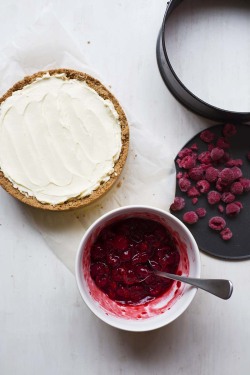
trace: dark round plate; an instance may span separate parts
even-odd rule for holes
[[[187,226],[192,233],[200,249],[204,252],[219,258],[236,260],[239,259],[250,259],[250,192],[235,198],[243,204],[243,208],[237,217],[229,217],[224,213],[219,213],[217,205],[213,206],[209,205],[205,196],[200,196],[197,204],[193,206],[191,199],[184,193],[179,190],[178,183],[176,185],[176,196],[185,197],[186,205],[183,211],[175,212],[171,213],[181,220],[185,211],[192,211],[200,207],[204,207],[207,211],[207,215],[195,224]],[[248,161],[246,156],[250,149],[250,126],[246,125],[237,125],[237,134],[230,138],[231,146],[229,150],[230,156],[234,159],[242,158],[243,162],[242,170],[244,178],[250,178],[250,161]],[[228,241],[222,240],[219,234],[209,228],[208,223],[209,219],[214,216],[222,216],[226,220],[227,226],[233,231],[233,237]],[[200,140],[200,132],[188,142],[184,147],[189,147],[196,142],[198,147],[199,153],[207,150],[207,144]],[[223,125],[219,125],[209,128],[212,132],[219,136],[223,135],[222,134]],[[184,170],[179,168],[176,162],[177,156],[175,162],[177,173]]]

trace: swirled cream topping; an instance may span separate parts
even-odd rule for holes
[[[42,203],[56,204],[64,202],[74,197],[84,197],[90,195],[103,182],[107,181],[114,170],[114,164],[118,160],[121,150],[121,129],[117,113],[112,102],[104,99],[94,90],[84,82],[73,79],[67,79],[64,74],[60,74],[51,76],[47,73],[21,90],[16,91],[1,104],[0,111],[0,167],[5,176],[23,193],[34,197]]]

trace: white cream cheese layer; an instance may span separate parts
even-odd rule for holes
[[[15,92],[3,102],[0,108],[0,168],[4,174],[21,192],[34,197],[40,202],[54,204],[62,203],[74,197],[83,197],[91,194],[102,182],[107,181],[114,170],[114,163],[118,160],[121,150],[121,129],[117,113],[112,102],[104,99],[84,82],[73,79],[67,79],[64,74],[51,76],[47,73],[22,89]]]

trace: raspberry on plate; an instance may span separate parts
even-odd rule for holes
[[[221,178],[221,181],[225,182],[226,184],[230,184],[235,178],[235,174],[232,169],[228,168],[224,168],[224,170],[223,168],[219,174],[219,178]]]
[[[213,205],[220,202],[221,198],[221,194],[218,192],[213,190],[208,193],[207,198],[209,204]]]
[[[223,149],[216,147],[217,148],[213,148],[211,152],[211,158],[213,161],[217,161],[221,159],[224,155],[224,153],[225,153]]]
[[[233,202],[234,203],[231,203],[227,204],[226,209],[226,214],[229,216],[235,216],[240,213],[241,207],[237,204]]]
[[[212,217],[209,221],[209,227],[214,230],[216,231],[220,231],[225,228],[226,224],[225,220],[222,217],[218,216],[214,216],[216,217]]]
[[[188,211],[190,212],[186,212],[183,216],[183,221],[188,224],[195,224],[198,220],[199,217],[198,217],[197,213],[193,211]]]
[[[233,124],[227,123],[229,124],[225,124],[222,132],[225,137],[230,137],[234,136],[237,132],[236,126]]]
[[[197,207],[196,211],[195,211],[199,218],[202,218],[206,216],[206,209],[202,207],[198,208]]]
[[[180,197],[175,197],[174,202],[171,204],[170,209],[173,211],[178,211],[182,210],[185,206],[185,202],[184,198]]]
[[[215,182],[217,179],[219,174],[219,170],[213,167],[209,167],[206,171],[205,173],[205,177],[208,182]]]
[[[222,202],[227,203],[232,203],[235,199],[235,195],[230,192],[224,192],[221,196],[221,198]]]
[[[237,195],[241,195],[243,193],[244,189],[241,183],[239,182],[235,182],[231,185],[230,189],[231,193]]]
[[[220,233],[220,234],[222,238],[222,239],[226,241],[231,239],[233,235],[232,231],[228,228],[223,229]]]
[[[196,186],[200,193],[204,194],[209,192],[210,188],[210,183],[208,181],[204,180],[201,180],[197,182]]]
[[[200,139],[206,143],[209,143],[213,141],[215,137],[215,135],[212,131],[208,130],[203,130],[205,131],[201,132],[200,137]]]
[[[189,180],[186,178],[183,177],[179,179],[178,184],[181,191],[184,192],[188,191],[191,186],[191,184],[190,180]]]

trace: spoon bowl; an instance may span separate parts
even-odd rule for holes
[[[233,285],[231,281],[230,280],[220,279],[204,279],[181,276],[165,272],[159,271],[154,269],[154,267],[150,261],[149,262],[149,263],[152,268],[155,275],[166,278],[183,282],[191,285],[195,287],[206,291],[222,299],[226,300],[230,298],[232,294],[233,290]]]

